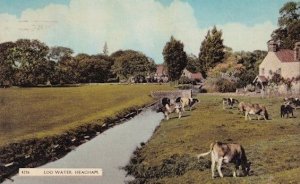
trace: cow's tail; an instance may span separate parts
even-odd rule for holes
[[[199,158],[209,155],[212,151],[213,150],[213,146],[217,143],[215,142],[213,143],[211,143],[210,146],[210,150],[208,152],[199,154],[197,156],[198,161],[199,159]]]

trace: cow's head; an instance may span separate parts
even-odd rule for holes
[[[243,173],[245,176],[248,176],[250,173],[251,162],[247,162],[247,164],[246,162],[244,167],[242,167]]]

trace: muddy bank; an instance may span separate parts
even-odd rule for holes
[[[113,117],[105,119],[101,125],[96,122],[88,124],[66,132],[61,135],[57,136],[48,137],[41,139],[35,139],[25,140],[21,142],[16,143],[12,143],[1,148],[0,149],[0,182],[4,182],[4,179],[8,178],[16,174],[19,168],[24,167],[26,168],[37,167],[45,164],[59,159],[63,157],[68,153],[73,150],[78,146],[84,143],[105,131],[106,130],[127,120],[132,118],[141,112],[145,109],[153,105],[151,104],[140,108],[136,107],[130,108],[125,110]]]

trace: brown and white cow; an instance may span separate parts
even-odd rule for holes
[[[182,110],[181,110],[182,108],[180,103],[171,104],[171,100],[170,99],[165,97],[165,98],[162,99],[161,102],[162,107],[158,108],[157,112],[163,112],[165,116],[165,119],[168,120],[169,120],[169,116],[171,113],[176,112],[178,114],[178,118],[180,119],[182,115]]]
[[[257,115],[257,117],[259,120],[261,116],[262,117],[266,120],[268,120],[269,116],[269,115],[265,106],[258,104],[253,104],[242,102],[240,102],[238,106],[239,111],[243,113],[245,116],[245,120],[246,120],[250,119],[251,121],[251,116],[249,115]]]
[[[252,104],[250,105],[245,105],[245,119],[246,121],[249,117],[249,120],[252,120],[250,115],[257,115],[257,119],[259,120],[261,116],[262,118],[263,116],[264,120],[268,120],[269,116],[267,110],[265,106],[258,104]]]
[[[218,142],[216,141],[210,145],[210,149],[208,152],[197,155],[198,161],[200,157],[202,157],[211,154],[211,162],[212,162],[211,166],[212,178],[214,178],[215,166],[216,162],[217,164],[217,170],[219,174],[220,177],[223,177],[222,170],[221,172],[222,163],[232,163],[235,165],[233,173],[233,176],[236,177],[237,175],[237,171],[241,165],[244,175],[249,175],[250,167],[250,162],[248,163],[244,148],[239,144]]]
[[[234,104],[238,104],[240,102],[238,100],[230,97],[231,98],[223,98],[223,109],[227,108],[225,107],[228,106],[229,108],[233,108]]]
[[[177,98],[176,98],[175,102],[177,103],[181,103],[182,110],[184,113],[185,109],[183,108],[188,107],[189,107],[190,112],[192,108],[192,107],[196,105],[199,101],[199,100],[195,98],[179,97]]]

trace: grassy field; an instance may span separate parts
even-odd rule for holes
[[[191,168],[184,171],[182,175],[176,176],[168,175],[164,177],[153,177],[147,180],[148,183],[251,183],[300,183],[300,159],[299,155],[300,149],[300,110],[296,110],[296,114],[297,118],[281,119],[279,109],[282,102],[282,98],[272,98],[264,99],[253,97],[236,97],[241,101],[256,103],[265,104],[271,117],[271,121],[259,120],[245,121],[243,115],[239,114],[237,109],[222,109],[222,96],[218,95],[202,94],[198,96],[201,102],[193,112],[186,112],[181,120],[174,116],[171,120],[162,122],[160,127],[146,145],[140,152],[141,164],[145,168],[141,171],[141,176],[148,170],[152,168],[158,168],[165,170],[167,160],[179,155],[189,155],[181,158],[187,158],[185,162],[198,162],[194,158],[196,154],[208,152],[210,143],[216,140],[227,142],[234,142],[242,144],[245,148],[248,159],[252,162],[251,169],[251,176],[246,177],[234,178],[228,174],[225,178],[219,178],[211,179],[211,170],[207,167],[202,170]],[[207,164],[211,156],[205,157]],[[168,165],[172,165],[171,161]]]
[[[45,136],[54,135],[86,123],[96,122],[100,123],[104,118],[112,116],[121,111],[127,108],[144,105],[154,100],[149,96],[151,91],[171,88],[167,85],[100,85],[98,86],[68,87],[69,88],[22,88],[0,89],[0,146],[12,142],[34,137],[41,138]]]

